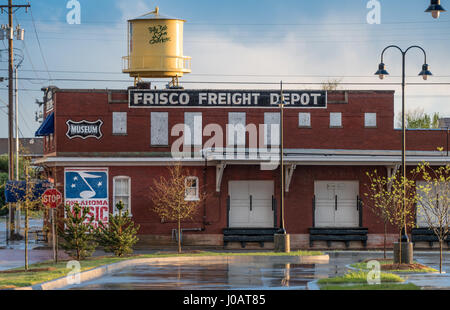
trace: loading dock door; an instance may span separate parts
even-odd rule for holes
[[[265,228],[269,228],[274,226],[274,212],[272,209],[272,199],[274,191],[274,181],[229,181],[229,188],[230,201],[229,226],[232,228],[248,228],[252,227]]]
[[[315,227],[359,227],[359,212],[357,206],[357,199],[359,192],[359,185],[358,181],[315,181]]]
[[[439,197],[435,186],[431,183],[430,193],[429,191],[428,196],[424,191],[420,189],[420,186],[427,187],[427,181],[417,181],[416,184],[416,188],[417,194],[420,198],[418,202],[417,201],[416,220],[417,226],[420,228],[429,228],[429,223],[424,208],[428,208],[428,216],[430,216],[429,220],[434,225],[438,226],[438,218],[431,212],[433,204],[436,203],[436,200],[441,200],[437,198],[433,201],[427,201],[427,197]],[[424,203],[425,207],[422,206]]]

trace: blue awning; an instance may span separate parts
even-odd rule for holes
[[[35,136],[38,137],[43,136],[47,136],[54,133],[54,112],[51,113],[51,114],[47,116],[47,117],[37,131],[36,130]]]

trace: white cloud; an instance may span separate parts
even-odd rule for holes
[[[328,75],[338,76],[369,76],[365,78],[348,77],[341,82],[372,82],[377,84],[368,86],[352,86],[342,85],[343,89],[396,89],[396,111],[400,110],[400,86],[380,85],[381,81],[373,75],[378,66],[381,50],[393,41],[378,36],[384,32],[382,25],[370,27],[361,26],[337,28],[332,24],[342,22],[331,14],[312,22],[317,24],[324,23],[328,25],[279,27],[263,27],[253,33],[248,28],[235,26],[229,29],[219,29],[212,27],[195,27],[188,23],[185,27],[185,54],[192,57],[192,74],[184,76],[181,81],[251,81],[276,83],[271,85],[184,84],[188,88],[278,88],[279,81],[290,82],[325,82]],[[121,57],[126,55],[126,20],[152,11],[155,7],[145,0],[134,1],[132,6],[127,0],[119,0],[116,5],[120,10],[122,18],[115,23],[107,26],[95,24],[72,26],[57,23],[39,24],[40,35],[50,70],[101,71],[121,72]],[[438,112],[442,115],[450,115],[450,87],[446,86],[407,86],[407,109],[422,107],[427,113]],[[436,75],[450,75],[450,64],[447,60],[448,51],[440,40],[427,43],[428,59],[432,72]],[[43,96],[38,92],[25,92],[20,95],[23,113],[31,129],[37,128],[38,124],[34,123],[35,99]],[[93,82],[58,82],[52,83],[63,88],[126,88],[127,83]],[[384,82],[399,82],[401,58],[399,53],[392,51],[386,57],[385,61],[392,75]],[[423,59],[420,53],[411,53],[408,59],[407,75],[416,75],[420,69]],[[35,67],[44,68],[38,49],[28,30],[28,45]],[[107,79],[128,79],[127,75],[71,75],[57,76],[57,77]],[[6,116],[0,111],[0,136],[7,136]],[[20,81],[24,88],[37,88],[51,83],[45,81],[38,85]],[[285,88],[318,88],[318,85],[286,85]],[[23,130],[27,137],[35,133],[23,126]],[[449,80],[440,78],[431,78],[427,83]],[[320,75],[325,77],[299,77],[298,75]],[[408,78],[408,82],[420,82],[420,78]],[[417,43],[401,41],[402,46]],[[224,75],[251,75],[249,76],[223,76]],[[34,77],[34,73],[21,74]],[[42,77],[47,77],[46,73],[38,73]],[[395,38],[401,40],[401,36],[397,34]],[[6,92],[1,93],[4,101]],[[310,22],[303,19],[302,23]],[[217,74],[222,76],[207,76]]]

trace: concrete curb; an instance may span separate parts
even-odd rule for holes
[[[401,276],[402,275],[406,276],[409,275],[426,275],[430,274],[435,275],[440,274],[439,271],[435,272],[418,272],[406,271],[402,272],[385,270],[380,272],[391,273]],[[350,264],[346,265],[345,266],[345,267],[351,270],[358,271],[370,271],[367,269],[362,269],[350,266],[352,265]],[[445,271],[441,274],[445,274],[446,273]]]
[[[252,256],[248,255],[248,256],[231,255],[229,256],[196,256],[174,257],[149,258],[133,259],[102,266],[89,270],[84,271],[80,273],[80,283],[92,280],[98,278],[129,266],[135,266],[147,264],[163,264],[178,263],[182,262],[186,263],[199,262],[208,262],[212,264],[218,262],[241,261],[253,262],[258,263],[269,258],[271,262],[278,263],[297,263],[312,264],[310,263],[324,264],[329,262],[329,255],[305,256],[262,256],[258,255]],[[15,288],[12,290],[50,290],[61,289],[70,285],[72,285],[66,281],[69,279],[65,276],[63,277],[27,287]]]
[[[306,286],[307,288],[307,290],[320,290],[320,286],[318,284],[318,280],[313,280],[315,281],[308,282]]]

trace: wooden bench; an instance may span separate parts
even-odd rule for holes
[[[43,230],[31,230],[33,231],[29,231],[29,234],[34,236],[35,243],[42,242],[47,242],[47,237]]]
[[[340,241],[345,242],[346,247],[348,248],[351,241],[361,241],[365,247],[367,246],[368,232],[368,228],[309,228],[310,236],[310,247],[312,247],[314,241],[326,241],[329,248],[332,241]]]
[[[247,242],[258,242],[262,248],[265,242],[274,242],[274,234],[278,232],[279,228],[224,228],[223,231],[223,241],[225,246],[230,242],[240,242],[242,247],[245,248]]]
[[[438,242],[439,242],[438,238],[435,234],[432,229],[428,228],[413,228],[411,231],[411,240],[415,246],[416,241],[417,242],[428,242],[431,248],[432,246],[433,248],[433,243]],[[445,241],[447,244],[447,246],[450,246],[450,236],[448,236]]]

